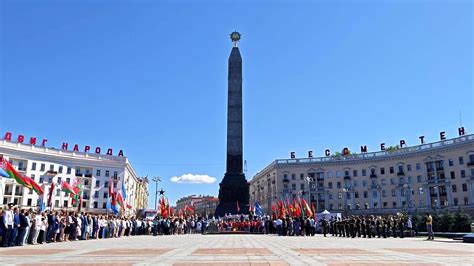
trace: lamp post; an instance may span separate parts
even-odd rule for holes
[[[157,209],[157,200],[159,191],[158,190],[158,183],[161,182],[161,178],[158,176],[155,177],[151,180],[155,182],[155,209],[156,211]]]
[[[343,202],[344,206],[343,210],[344,212],[344,216],[346,216],[347,212],[347,205],[346,198],[347,200],[346,194],[348,190],[347,188],[342,188],[341,193],[342,191],[343,197]]]

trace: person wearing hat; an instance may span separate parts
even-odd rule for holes
[[[3,242],[3,246],[5,247],[12,246],[14,221],[14,214],[12,209],[14,205],[13,203],[9,203],[8,206],[8,210],[4,211],[3,219],[4,227]]]

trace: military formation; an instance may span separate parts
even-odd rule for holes
[[[369,215],[371,216],[350,216],[343,218],[332,218],[328,221],[323,219],[321,222],[322,230],[325,237],[328,232],[333,236],[352,238],[358,237],[367,238],[379,238],[398,237],[403,238],[407,233],[411,236],[413,233],[412,229],[413,227],[410,217],[407,218],[401,214],[396,215],[382,216]]]

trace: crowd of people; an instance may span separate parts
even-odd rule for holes
[[[53,242],[63,242],[93,239],[116,238],[124,236],[128,236],[150,234],[154,223],[150,220],[137,219],[134,217],[117,217],[113,215],[101,215],[87,214],[83,212],[69,211],[64,210],[37,212],[32,209],[21,209],[10,203],[7,210],[0,209],[0,246],[5,247],[42,244]]]
[[[322,233],[326,238],[327,234],[337,237],[353,238],[357,237],[370,238],[380,238],[413,236],[417,234],[410,218],[400,214],[385,216],[349,216],[343,218],[339,216],[322,217],[318,221],[313,217],[278,217],[274,216],[230,215],[225,217],[207,219],[193,215],[185,217],[172,217],[164,218],[157,216],[153,219],[146,219],[111,215],[89,214],[81,212],[61,210],[53,211],[36,212],[32,209],[21,209],[10,203],[7,210],[0,209],[0,246],[6,247],[42,244],[53,242],[63,242],[94,239],[119,238],[124,236],[147,235],[172,235],[217,233],[235,231],[257,234],[274,234],[280,236],[313,236],[317,233]],[[431,216],[427,214],[426,221],[427,231],[429,235],[428,239],[433,239],[432,222]]]

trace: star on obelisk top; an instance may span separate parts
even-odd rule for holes
[[[238,47],[237,46],[238,41],[241,39],[241,34],[239,32],[235,31],[231,33],[230,36],[231,39],[234,44],[234,47]]]

